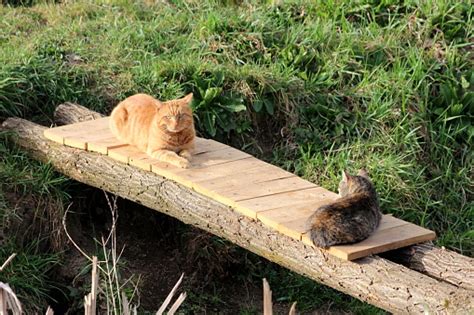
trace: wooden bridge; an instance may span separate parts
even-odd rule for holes
[[[246,153],[216,141],[200,138],[196,138],[196,151],[189,169],[179,168],[150,157],[136,148],[116,139],[109,129],[109,117],[97,119],[44,130],[44,137],[64,145],[106,155],[113,159],[159,175],[174,181],[217,201],[250,218],[256,219],[279,232],[311,246],[313,245],[306,232],[306,223],[310,215],[320,206],[336,199],[338,195],[279,168],[255,158]],[[350,260],[425,241],[433,240],[436,234],[431,231],[385,214],[380,226],[374,234],[364,241],[353,245],[334,246],[329,249],[329,253],[346,260]]]
[[[155,160],[114,138],[108,129],[108,119],[77,105],[66,104],[58,107],[55,118],[58,124],[76,124],[48,129],[21,119],[9,119],[3,123],[3,129],[16,131],[17,135],[12,137],[15,142],[29,151],[34,158],[50,163],[59,171],[79,181],[108,191],[170,215],[227,239],[245,248],[310,278],[395,313],[419,313],[427,310],[436,313],[468,312],[474,310],[474,260],[428,244],[412,246],[398,251],[390,259],[382,258],[374,254],[433,239],[433,232],[386,214],[379,229],[368,239],[357,244],[331,247],[328,251],[313,248],[306,234],[305,221],[317,206],[333,200],[336,194],[238,150],[212,140],[198,139],[197,150],[190,169],[180,169]]]

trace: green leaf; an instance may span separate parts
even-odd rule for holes
[[[221,71],[219,71],[215,73],[215,76],[213,81],[214,85],[219,86],[221,86],[223,84],[224,80],[225,77],[223,72]]]
[[[215,124],[216,116],[211,112],[206,112],[204,115],[204,120],[203,120],[206,131],[213,137],[216,135],[216,128]]]
[[[252,105],[254,110],[258,113],[259,112],[260,112],[263,107],[263,102],[261,100],[258,100],[254,101]]]
[[[244,111],[246,110],[246,106],[242,104],[226,104],[221,106],[231,112],[239,112]]]
[[[456,95],[456,94],[452,86],[448,83],[445,83],[441,85],[440,89],[440,93],[443,99],[446,104],[451,104],[455,102],[457,98]]]
[[[203,107],[204,107],[206,103],[202,100],[198,102],[194,100],[193,101],[191,105],[192,110],[194,111],[198,110]]]
[[[454,116],[461,115],[462,113],[463,108],[464,108],[463,104],[459,104],[459,103],[457,104],[453,104],[450,108],[450,114]]]
[[[214,88],[209,88],[205,91],[204,100],[207,102],[211,101],[217,97],[218,96],[219,96],[222,91],[222,88],[220,87],[212,87]]]
[[[463,75],[462,77],[461,75],[461,84],[462,88],[466,90],[468,89],[470,84]]]
[[[273,102],[270,101],[266,99],[264,99],[264,102],[266,110],[268,114],[273,115],[274,113],[274,107]]]

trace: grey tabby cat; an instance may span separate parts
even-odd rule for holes
[[[351,175],[344,170],[343,177],[339,185],[339,192],[340,198],[329,204],[319,207],[311,216],[308,221],[309,230],[311,239],[314,244],[319,247],[326,248],[333,245],[359,242],[365,239],[373,233],[378,227],[382,217],[379,205],[378,197],[374,186],[365,170],[360,170],[356,176]]]

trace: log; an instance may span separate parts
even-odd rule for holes
[[[396,313],[423,313],[427,311],[434,313],[467,313],[474,310],[473,292],[432,278],[377,256],[367,257],[354,262],[340,260],[320,250],[310,247],[266,227],[259,222],[234,212],[231,208],[201,195],[181,185],[150,172],[140,170],[98,154],[62,146],[47,140],[43,135],[44,127],[22,119],[10,118],[3,123],[3,128],[17,133],[10,138],[18,145],[23,148],[34,158],[44,162],[48,162],[60,172],[78,181],[110,192],[181,220],[228,240],[246,249],[307,277],[381,308]]]
[[[91,120],[103,117],[103,115],[89,109],[85,107],[74,103],[67,102],[59,105],[56,109],[54,113],[54,120],[57,125],[63,125],[75,123],[85,121]]]
[[[429,276],[469,290],[474,290],[474,259],[443,248],[439,248],[430,243],[420,244],[392,251],[381,255],[383,257]],[[93,119],[104,117],[100,114],[80,105],[68,102],[62,104],[57,107],[54,115],[56,125],[63,125]]]
[[[474,291],[474,259],[443,248],[437,247],[430,243],[425,243],[412,246],[394,251],[383,256],[395,262],[400,263],[409,268],[423,273],[432,277],[455,285],[459,287]]]

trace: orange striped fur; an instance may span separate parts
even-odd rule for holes
[[[115,136],[119,139],[127,143],[135,146],[142,151],[153,157],[165,162],[184,168],[188,168],[194,147],[195,131],[192,111],[190,105],[193,96],[192,93],[180,99],[172,100],[165,102],[161,102],[149,95],[145,94],[138,94],[128,97],[117,105],[113,110],[111,114],[110,127]]]

